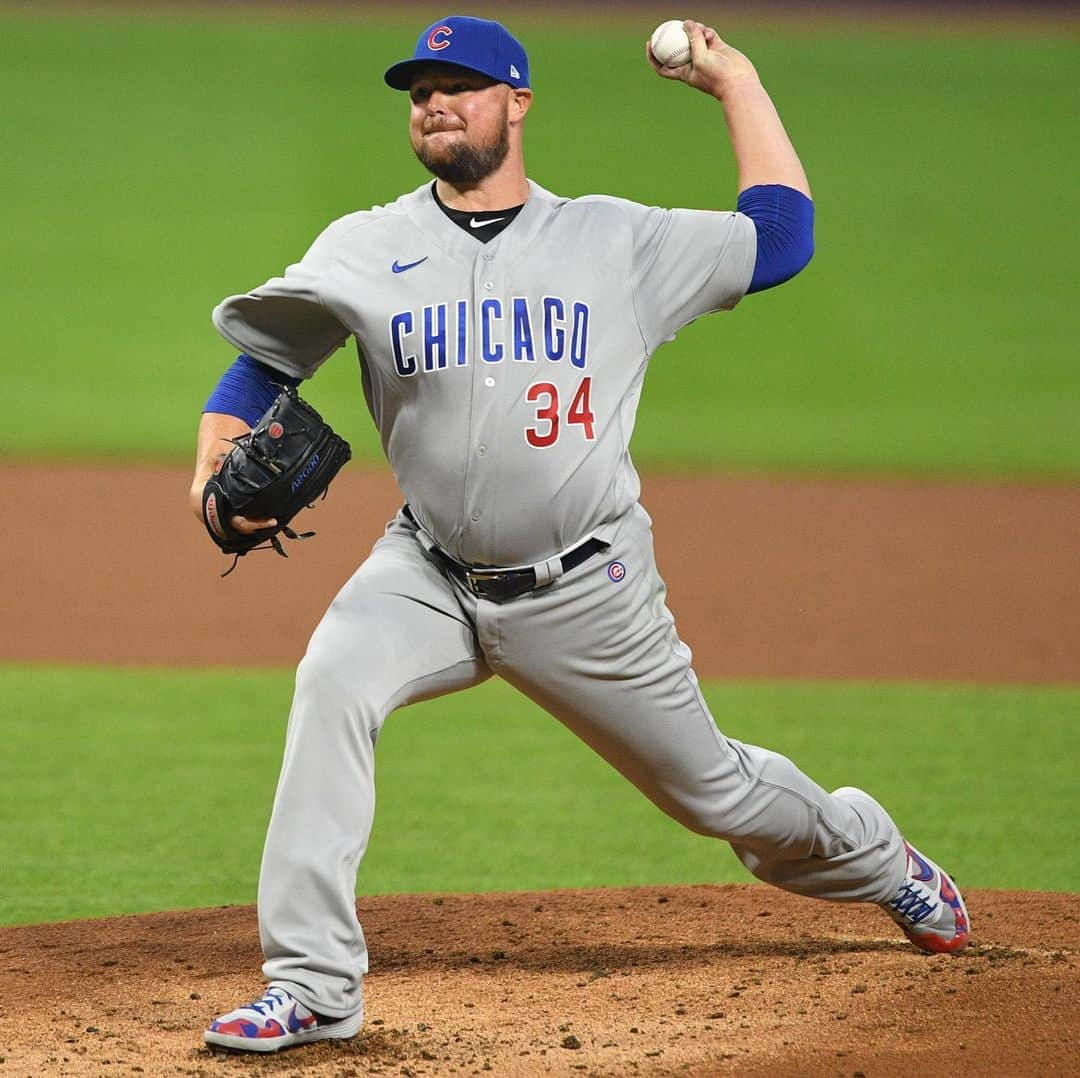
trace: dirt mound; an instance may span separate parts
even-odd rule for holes
[[[257,925],[252,907],[237,907],[0,929],[0,1051],[3,1075],[301,1073],[313,1075],[402,1074],[781,1075],[905,1075],[920,1072],[1016,1075],[1067,1074],[1077,1058],[1080,931],[1073,895],[977,891],[968,895],[976,942],[961,956],[925,956],[914,950],[875,907],[814,902],[755,884],[501,894],[363,898],[358,902],[373,957],[365,985],[367,1025],[353,1042],[315,1045],[267,1058],[210,1053],[199,1036],[209,1018],[250,999],[259,987]]]

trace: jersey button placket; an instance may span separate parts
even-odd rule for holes
[[[472,354],[473,378],[481,381],[485,389],[492,390],[496,385],[496,378],[491,372],[491,366],[483,361],[483,330],[482,303],[496,291],[496,284],[494,267],[495,253],[489,247],[480,252],[474,263],[474,317]],[[463,509],[466,520],[477,526],[484,516],[484,509],[476,504],[472,480],[476,477],[471,468],[487,463],[488,440],[485,436],[484,425],[478,418],[490,414],[491,398],[485,396],[480,398],[473,397],[470,419],[469,440],[472,446],[470,461],[466,463],[463,494]],[[481,491],[485,488],[483,473],[480,473]]]

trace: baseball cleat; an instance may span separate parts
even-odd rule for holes
[[[938,954],[959,952],[968,944],[970,930],[970,921],[961,893],[947,874],[905,841],[908,863],[906,876],[896,894],[882,906],[900,926],[911,942],[925,952]]]
[[[208,1045],[243,1051],[272,1052],[289,1047],[329,1039],[346,1039],[357,1035],[363,1023],[363,1011],[344,1019],[320,1021],[316,1015],[284,989],[272,985],[261,999],[214,1019],[202,1035]]]
[[[970,933],[970,920],[961,893],[952,880],[942,869],[904,840],[907,862],[905,877],[894,895],[880,905],[901,928],[910,941],[922,951],[934,954],[958,953],[968,944]],[[845,797],[852,795],[872,800],[867,794],[855,788],[847,787],[834,791],[834,796]]]

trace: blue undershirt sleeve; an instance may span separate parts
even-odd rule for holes
[[[757,258],[748,294],[771,288],[792,278],[808,264],[814,253],[813,232],[814,208],[812,200],[800,192],[784,185],[759,185],[747,189],[738,196],[737,210],[753,220],[757,234]]]
[[[299,386],[300,379],[283,374],[245,354],[241,354],[225,372],[202,411],[231,415],[243,420],[253,427],[277,397],[282,385]]]

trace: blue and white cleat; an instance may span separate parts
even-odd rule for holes
[[[969,943],[970,921],[961,893],[949,876],[932,861],[924,856],[905,840],[904,844],[907,855],[907,868],[905,876],[895,894],[880,905],[900,927],[911,942],[922,951],[934,954],[946,954],[960,952]],[[846,787],[834,791],[834,796],[846,799],[864,799],[877,805],[868,794],[854,787]]]
[[[363,1023],[363,1011],[343,1019],[323,1021],[283,988],[271,986],[261,999],[216,1018],[204,1032],[203,1039],[209,1045],[242,1051],[272,1052],[288,1047],[330,1039],[347,1039],[357,1035]]]
[[[911,942],[923,951],[936,954],[955,953],[963,949],[969,941],[970,921],[961,893],[947,874],[905,841],[908,858],[907,875],[897,892],[883,907],[900,926]]]

